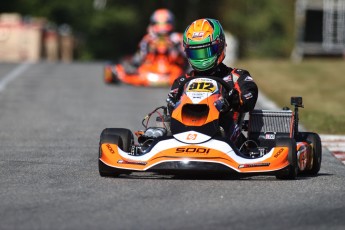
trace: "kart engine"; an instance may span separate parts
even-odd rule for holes
[[[145,117],[142,122],[143,126],[145,127],[145,131],[138,131],[136,134],[138,138],[138,145],[133,145],[131,149],[131,155],[142,155],[148,150],[152,143],[156,139],[170,134],[170,118],[167,113],[167,107],[163,106],[157,108],[146,116]],[[149,120],[154,113],[156,113],[160,116],[156,117],[156,122],[155,126],[149,127],[148,128]],[[163,113],[158,112],[159,108],[163,110]]]

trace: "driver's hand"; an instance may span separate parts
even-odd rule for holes
[[[234,110],[238,110],[241,104],[239,92],[234,88],[233,88],[226,97],[226,99],[230,107]]]
[[[220,98],[216,101],[215,102],[214,104],[218,111],[221,112],[225,112],[229,111],[230,107],[227,101],[227,100],[222,97]]]
[[[178,88],[171,90],[168,94],[168,99],[169,99],[175,103],[176,103],[177,99],[176,96],[177,98],[177,94]]]
[[[166,99],[167,105],[169,112],[170,116],[172,114],[172,110],[175,108],[177,100],[176,95],[177,97],[177,90],[179,89],[173,89],[175,90],[171,90],[168,95],[168,98]]]

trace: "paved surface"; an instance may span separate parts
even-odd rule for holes
[[[99,135],[105,127],[126,127],[132,130],[141,129],[141,119],[154,108],[165,103],[167,89],[138,88],[129,86],[108,86],[101,81],[102,65],[98,63],[83,63],[63,64],[39,63],[31,66],[8,82],[0,94],[0,229],[74,229],[246,229],[345,229],[345,166],[328,151],[324,148],[322,165],[319,175],[314,177],[303,176],[293,181],[280,181],[271,176],[223,177],[218,176],[180,177],[147,173],[139,173],[119,178],[101,178],[98,173],[97,162]],[[18,67],[14,65],[0,64],[0,81]]]

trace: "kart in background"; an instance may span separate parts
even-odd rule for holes
[[[123,83],[132,85],[137,86],[145,86],[158,87],[171,86],[175,79],[184,74],[185,70],[183,65],[180,65],[173,61],[165,54],[156,53],[152,53],[147,55],[143,63],[137,68],[131,66],[125,61],[121,63],[113,65],[114,64],[109,64],[105,65],[104,70],[104,82],[108,84],[112,83],[117,84]]]
[[[137,137],[136,142],[132,132],[125,128],[106,128],[101,132],[99,147],[99,172],[101,176],[117,176],[137,171],[151,171],[160,173],[217,172],[236,173],[249,175],[264,174],[275,175],[277,179],[296,179],[299,174],[317,175],[321,166],[322,151],[320,138],[318,134],[310,132],[299,132],[298,127],[298,109],[303,106],[301,97],[291,97],[291,103],[294,107],[293,111],[288,108],[280,110],[254,110],[249,115],[249,119],[241,122],[242,132],[246,137],[242,142],[238,143],[231,142],[219,125],[219,102],[226,103],[222,99],[224,94],[231,91],[228,85],[222,80],[210,77],[192,77],[187,79],[186,83],[179,88],[180,101],[176,104],[170,118],[166,107],[159,107],[145,117],[142,122],[145,129],[135,133]],[[149,127],[149,121],[153,114],[157,114],[155,125]]]

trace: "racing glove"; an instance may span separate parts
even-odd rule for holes
[[[228,93],[230,94],[227,94],[225,98],[229,105],[229,107],[236,111],[240,109],[239,108],[241,104],[240,96],[238,90],[234,88]]]
[[[214,104],[218,111],[221,112],[226,112],[230,110],[230,107],[228,102],[222,97],[218,99]]]
[[[175,108],[177,100],[176,95],[177,97],[177,90],[179,89],[174,89],[169,92],[168,97],[166,100],[168,109],[170,115],[172,114],[172,110]]]

